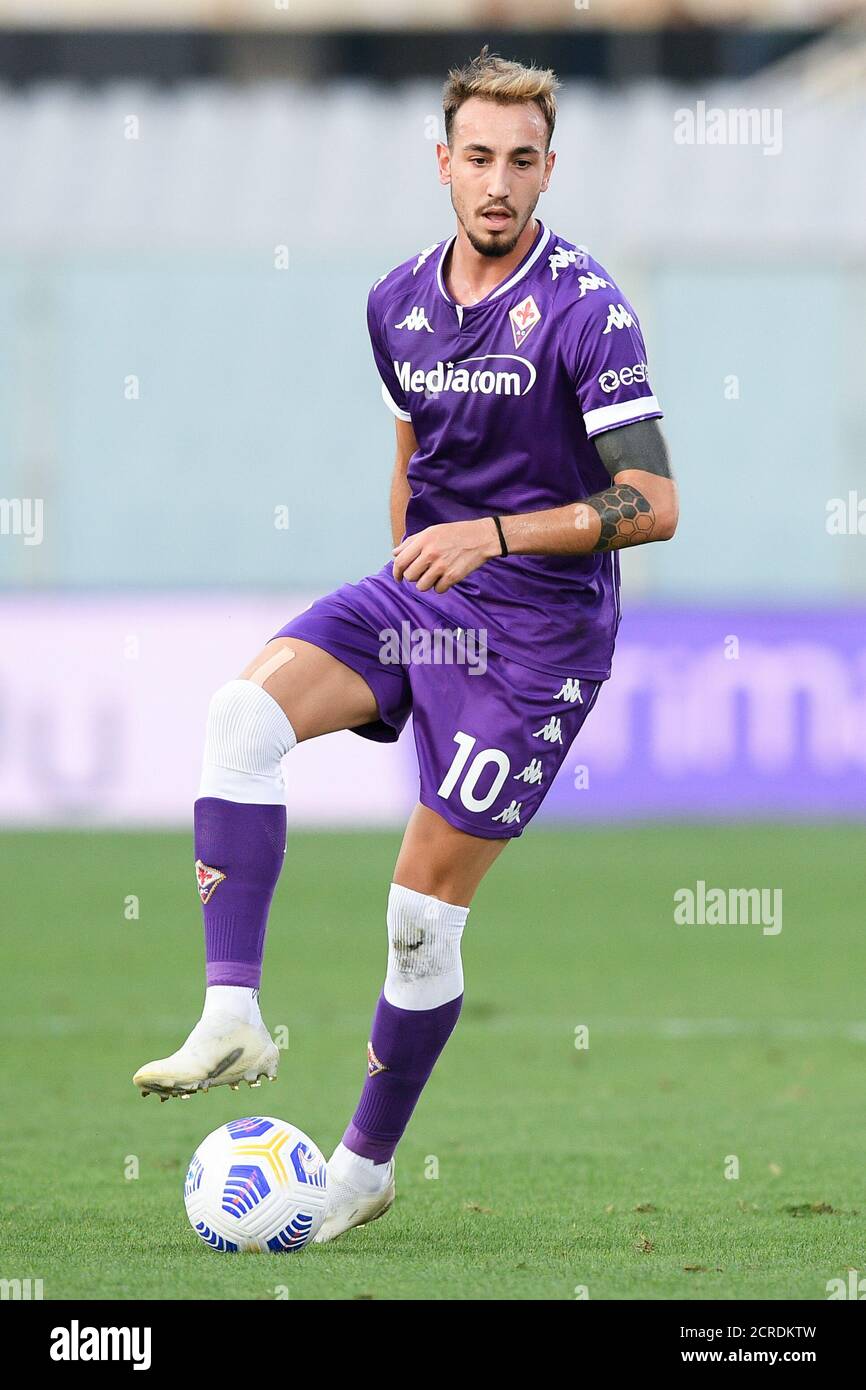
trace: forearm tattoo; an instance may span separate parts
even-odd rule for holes
[[[600,537],[593,549],[598,552],[646,542],[652,539],[655,526],[655,515],[648,499],[633,486],[626,484],[615,484],[608,489],[586,499],[586,505],[591,507],[598,513],[601,523]]]

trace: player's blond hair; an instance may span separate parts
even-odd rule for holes
[[[450,147],[454,118],[458,109],[468,99],[476,96],[503,104],[535,102],[541,111],[547,125],[547,149],[550,144],[556,117],[556,92],[560,84],[553,70],[524,65],[490,53],[486,44],[477,56],[464,66],[450,70],[443,89],[443,100],[446,140]]]

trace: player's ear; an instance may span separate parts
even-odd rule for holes
[[[450,151],[448,145],[437,141],[436,152],[440,182],[444,185],[449,184],[451,180],[450,159]]]
[[[542,192],[547,191],[552,174],[556,159],[556,153],[553,151],[549,151],[545,160],[545,171],[541,187]]]

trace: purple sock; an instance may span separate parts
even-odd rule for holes
[[[208,985],[231,985],[258,988],[260,984],[267,919],[271,900],[284,860],[287,821],[285,805],[245,804],[206,796],[195,801],[195,848],[197,881],[203,909]]]
[[[407,1010],[390,1005],[382,993],[375,1012],[368,1052],[368,1074],[356,1112],[342,1139],[343,1144],[355,1153],[381,1163],[391,1158],[437,1060],[457,1022],[464,995],[430,1010]]]

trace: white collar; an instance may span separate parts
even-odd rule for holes
[[[486,295],[474,305],[458,306],[464,309],[473,309],[484,305],[508,291],[513,285],[523,279],[541,255],[551,236],[550,230],[539,220],[540,231],[533,250],[509,278]],[[456,238],[456,232],[445,242],[437,264],[436,277],[438,287],[444,299],[450,304],[455,304],[444,285],[443,272],[444,261]]]

